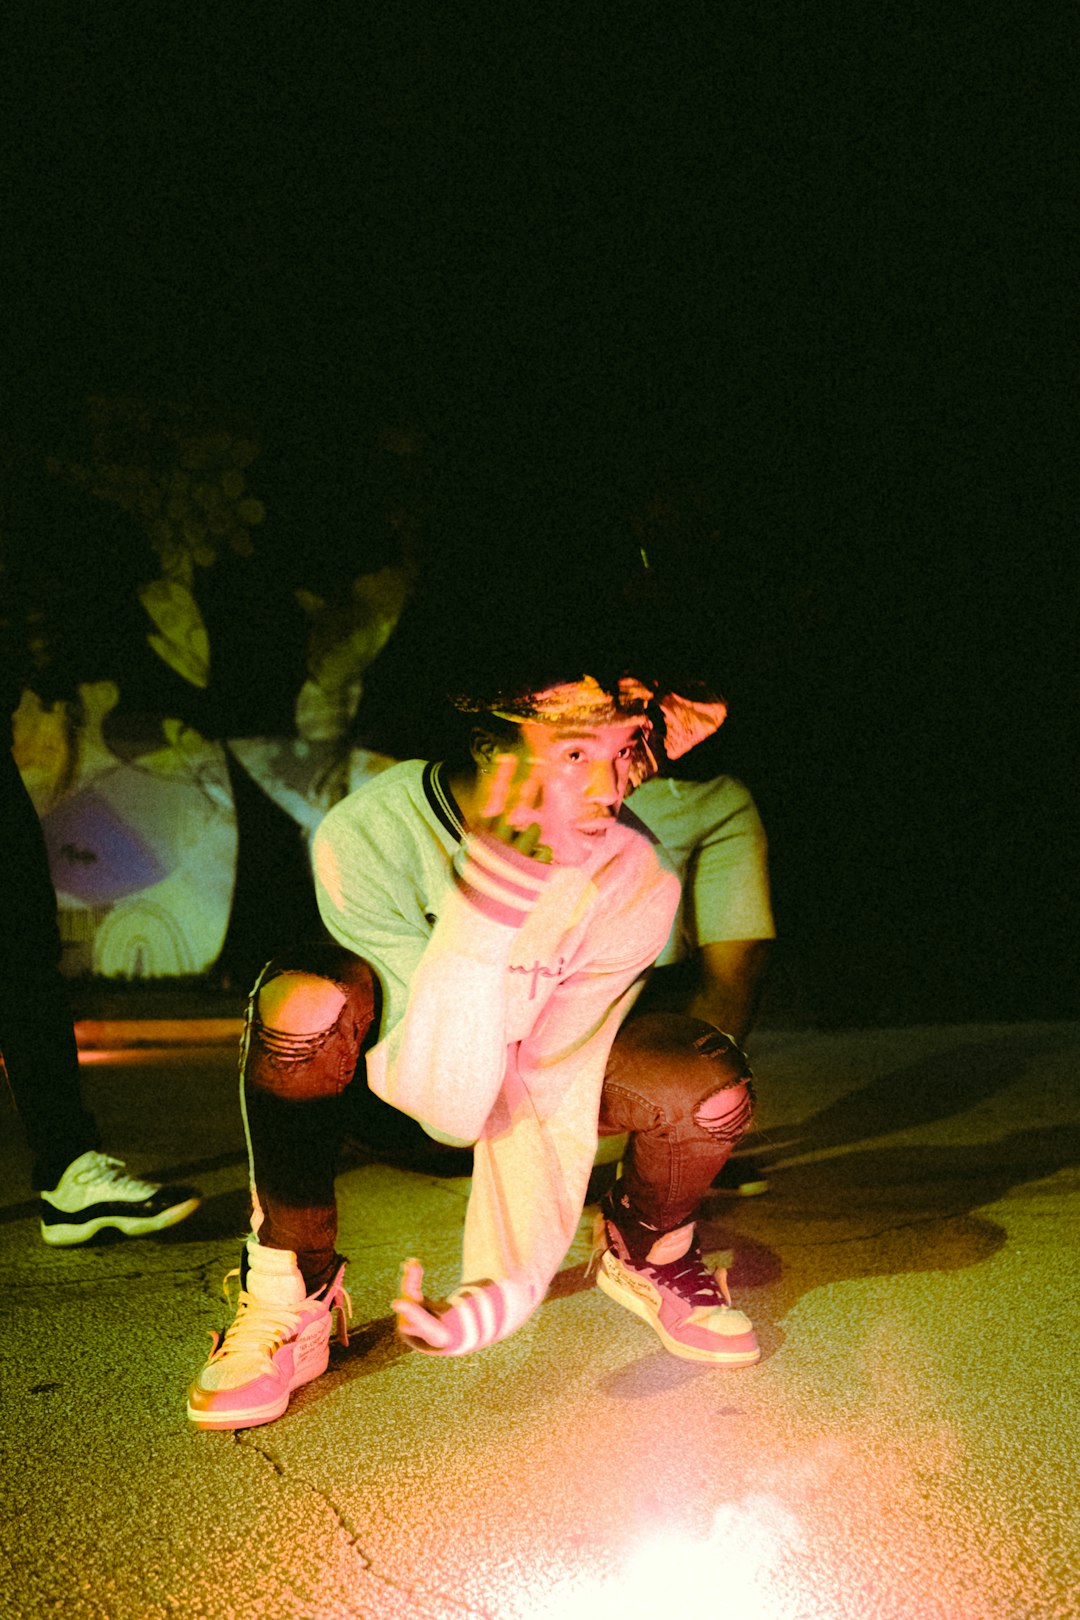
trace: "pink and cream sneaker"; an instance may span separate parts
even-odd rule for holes
[[[643,1259],[632,1259],[631,1247],[620,1228],[638,1224],[617,1202],[613,1190],[604,1200],[598,1227],[601,1243],[607,1244],[599,1262],[597,1284],[604,1293],[648,1323],[669,1352],[681,1358],[728,1367],[751,1365],[760,1358],[760,1349],[751,1322],[742,1312],[732,1307],[724,1271],[711,1272],[703,1262],[693,1222],[656,1236]],[[640,1226],[634,1238],[640,1238],[643,1230]]]
[[[328,1366],[330,1337],[336,1311],[339,1339],[347,1344],[346,1314],[351,1314],[351,1305],[343,1285],[344,1262],[329,1283],[309,1296],[293,1252],[263,1247],[253,1238],[248,1240],[246,1276],[241,1279],[236,1317],[223,1336],[217,1336],[209,1360],[189,1389],[188,1416],[199,1428],[233,1430],[270,1422],[284,1414],[293,1390],[321,1375]],[[231,1277],[241,1277],[238,1269],[225,1278],[226,1298]]]

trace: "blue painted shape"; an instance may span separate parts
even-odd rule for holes
[[[73,794],[45,816],[41,821],[55,889],[89,905],[109,905],[162,881],[170,869],[111,802],[92,785]]]

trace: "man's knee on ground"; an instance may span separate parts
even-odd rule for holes
[[[331,1029],[336,1023],[345,1004],[346,996],[340,986],[328,979],[304,972],[286,971],[262,985],[258,992],[257,1015],[260,1023],[265,1029],[288,1035],[315,1035]]]

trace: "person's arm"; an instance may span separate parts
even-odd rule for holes
[[[598,929],[606,949],[598,958],[596,937],[583,945],[580,957],[553,992],[528,1037],[512,1048],[497,1116],[476,1145],[472,1193],[467,1212],[463,1259],[466,1283],[442,1305],[423,1299],[419,1263],[408,1262],[399,1298],[394,1301],[400,1329],[414,1346],[438,1354],[461,1354],[497,1341],[519,1327],[542,1299],[577,1230],[596,1147],[596,1121],[605,1068],[614,1036],[640,989],[646,969],[666,939],[678,895],[677,879],[659,867],[651,850],[642,862],[637,889]]]
[[[468,835],[454,860],[454,880],[439,900],[439,920],[430,934],[418,909],[411,918],[408,885],[395,869],[395,859],[413,863],[415,856],[398,848],[393,837],[377,836],[340,806],[321,823],[312,848],[321,917],[334,937],[373,965],[384,988],[383,1035],[367,1057],[367,1082],[382,1099],[447,1137],[470,1142],[479,1135],[500,1088],[506,1064],[505,1007],[509,954],[519,929],[555,870],[486,832]]]
[[[520,1327],[540,1303],[577,1230],[595,1150],[598,1100],[608,1053],[618,1027],[632,1003],[643,974],[639,971],[626,986],[626,973],[597,973],[585,987],[567,981],[554,991],[544,1011],[549,1033],[566,1043],[555,1056],[538,1028],[529,1039],[509,1049],[507,1071],[497,1105],[498,1129],[488,1129],[475,1145],[472,1187],[466,1214],[463,1254],[464,1282],[445,1300],[431,1300],[423,1294],[423,1268],[415,1257],[404,1262],[399,1296],[392,1301],[400,1333],[413,1348],[437,1355],[461,1355],[497,1342]]]
[[[695,958],[696,972],[694,991],[686,1007],[687,1013],[711,1023],[742,1045],[754,1022],[764,973],[772,943],[770,939],[723,940],[700,946]]]
[[[694,943],[688,993],[682,1010],[708,1021],[742,1044],[752,1027],[774,932],[769,879],[767,837],[754,801],[745,785],[731,778],[719,778],[706,801],[710,814],[688,866],[686,903]]]

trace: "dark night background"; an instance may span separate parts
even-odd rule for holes
[[[1075,1015],[1075,527],[1072,258],[1066,231],[1074,131],[1065,127],[1067,42],[1059,21],[963,1],[955,5],[261,8],[39,6],[5,30],[4,443],[16,459],[57,446],[91,394],[221,399],[256,422],[265,447],[257,479],[270,511],[257,563],[264,583],[328,582],[341,555],[375,567],[390,555],[380,513],[397,472],[378,448],[397,427],[422,435],[429,648],[498,633],[504,597],[555,615],[564,589],[602,615],[632,577],[642,536],[664,593],[684,605],[687,647],[703,647],[732,711],[714,759],[750,782],[770,831],[781,936],[772,992],[780,1015],[827,1021]],[[225,708],[279,723],[274,619],[243,610]]]

